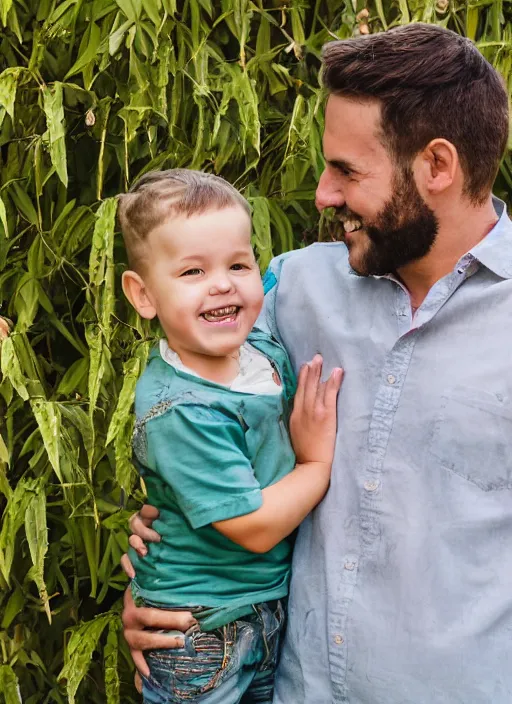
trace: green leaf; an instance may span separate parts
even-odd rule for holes
[[[59,676],[59,680],[66,680],[66,688],[69,704],[75,704],[75,697],[79,686],[86,674],[91,664],[93,654],[97,647],[100,638],[105,628],[116,616],[110,613],[96,617],[91,621],[81,624],[73,630],[67,649],[64,667]]]
[[[99,536],[98,529],[93,519],[89,517],[82,517],[77,520],[84,545],[89,568],[89,574],[91,585],[90,597],[95,597],[97,591],[99,555]]]
[[[143,0],[142,2],[143,8],[148,17],[152,22],[154,26],[157,30],[161,27],[163,19],[162,14],[162,8],[161,3],[157,0]]]
[[[9,192],[13,201],[19,211],[26,220],[33,225],[38,226],[38,214],[29,196],[24,188],[18,182],[14,182],[10,185]]]
[[[139,358],[133,358],[124,364],[124,376],[123,385],[119,396],[117,405],[108,429],[106,445],[109,445],[129,419],[132,413],[132,408],[134,400],[136,383],[140,373],[141,364]]]
[[[142,0],[115,0],[116,3],[128,19],[132,22],[136,22],[139,18],[141,13],[142,7]]]
[[[91,285],[99,287],[104,285],[107,267],[113,263],[113,252],[115,225],[115,221],[117,206],[117,200],[114,198],[109,198],[102,202],[97,212],[89,261],[89,278]]]
[[[10,665],[6,664],[0,666],[0,690],[3,694],[5,699],[5,704],[23,704],[19,687],[18,679],[14,671]]]
[[[23,400],[28,400],[29,396],[26,386],[26,380],[23,375],[17,353],[14,344],[14,337],[11,336],[3,341],[1,352],[1,367],[2,375],[8,379],[14,388]]]
[[[37,280],[28,272],[20,278],[15,292],[13,305],[18,318],[17,323],[17,331],[24,332],[32,325],[39,306],[39,288]]]
[[[67,187],[68,181],[66,152],[64,118],[63,97],[62,83],[56,81],[53,85],[53,89],[46,84],[43,88],[43,108],[46,116],[46,120],[49,133],[50,150],[51,160],[62,183]]]
[[[37,422],[49,460],[61,483],[63,479],[60,464],[60,432],[61,418],[57,403],[36,398],[30,401],[32,411]]]
[[[1,624],[1,628],[8,629],[12,622],[21,611],[25,603],[25,597],[19,585],[18,585],[11,595],[5,607]]]
[[[16,95],[18,81],[22,68],[6,68],[0,75],[0,106],[4,108],[13,121],[14,119],[14,110]]]
[[[0,533],[0,571],[8,585],[10,582],[10,576],[11,568],[16,550],[16,537],[19,530],[24,523],[26,510],[38,485],[38,480],[23,478],[18,482],[7,503],[2,520],[2,525]]]
[[[26,508],[25,521],[25,529],[31,557],[34,568],[33,575],[49,622],[51,623],[51,614],[48,594],[44,578],[44,561],[48,548],[48,542],[46,516],[46,496],[42,484],[40,484],[33,495]]]
[[[270,227],[270,213],[267,199],[259,196],[248,199],[253,209],[253,227],[254,231],[253,238],[253,245],[255,246],[258,257],[258,263],[262,272],[266,270],[273,256],[271,232]]]
[[[92,461],[94,450],[94,430],[89,415],[81,408],[77,405],[67,405],[62,403],[58,405],[62,417],[74,425],[81,434],[85,449],[89,459],[90,464]],[[78,360],[85,363],[88,360]]]
[[[6,26],[7,22],[7,17],[11,9],[13,4],[13,0],[2,0],[0,8],[1,16],[1,20],[4,27]]]
[[[134,23],[130,20],[127,20],[117,29],[109,35],[109,53],[111,56],[115,55],[118,51],[121,45],[126,33],[132,25]]]
[[[4,235],[7,239],[9,236],[9,232],[7,220],[7,215],[5,205],[0,195],[0,223],[3,228]]]
[[[1,434],[0,437],[0,463],[6,464],[9,465],[10,463],[10,457],[8,449],[5,444],[5,442]]]
[[[87,358],[82,358],[77,360],[67,369],[58,386],[57,391],[58,394],[67,395],[77,391],[82,385],[84,381],[87,377],[89,362]]]
[[[90,22],[80,45],[77,60],[65,75],[63,80],[66,81],[72,76],[81,71],[91,63],[97,59],[97,52],[101,39],[101,31],[95,22]]]
[[[107,700],[107,704],[120,704],[120,682],[118,670],[119,634],[121,627],[120,620],[110,620],[107,639],[104,651],[105,689]]]

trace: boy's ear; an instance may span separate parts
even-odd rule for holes
[[[156,315],[156,309],[150,299],[147,289],[143,280],[135,271],[130,270],[123,272],[122,279],[122,286],[124,293],[130,302],[132,306],[136,309],[140,316],[146,319],[153,319]]]

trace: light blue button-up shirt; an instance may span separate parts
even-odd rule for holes
[[[276,685],[275,704],[512,704],[512,225],[501,202],[494,201],[500,220],[489,234],[457,263],[453,271],[435,284],[413,318],[407,291],[393,278],[358,277],[349,269],[347,251],[343,243],[319,244],[275,259],[266,280],[268,292],[265,313],[268,326],[284,342],[296,369],[320,351],[327,371],[341,364],[346,372],[339,398],[339,428],[331,486],[326,498],[301,526],[295,550],[288,625]]]

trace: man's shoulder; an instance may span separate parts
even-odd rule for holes
[[[311,275],[323,274],[334,269],[349,271],[348,258],[348,252],[345,244],[341,242],[320,242],[301,249],[291,251],[275,257],[270,263],[264,278],[265,293],[269,291],[272,286],[279,282],[282,277],[295,276],[304,271]]]

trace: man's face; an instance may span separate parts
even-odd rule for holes
[[[386,148],[379,137],[380,105],[376,102],[360,102],[332,94],[327,102],[323,143],[326,166],[317,188],[316,201],[318,209],[334,207],[340,227],[340,237],[349,248],[349,262],[354,271],[362,276],[387,274],[397,271],[409,263],[426,255],[434,243],[438,227],[437,218],[420,195],[411,169],[401,169],[394,165]]]

